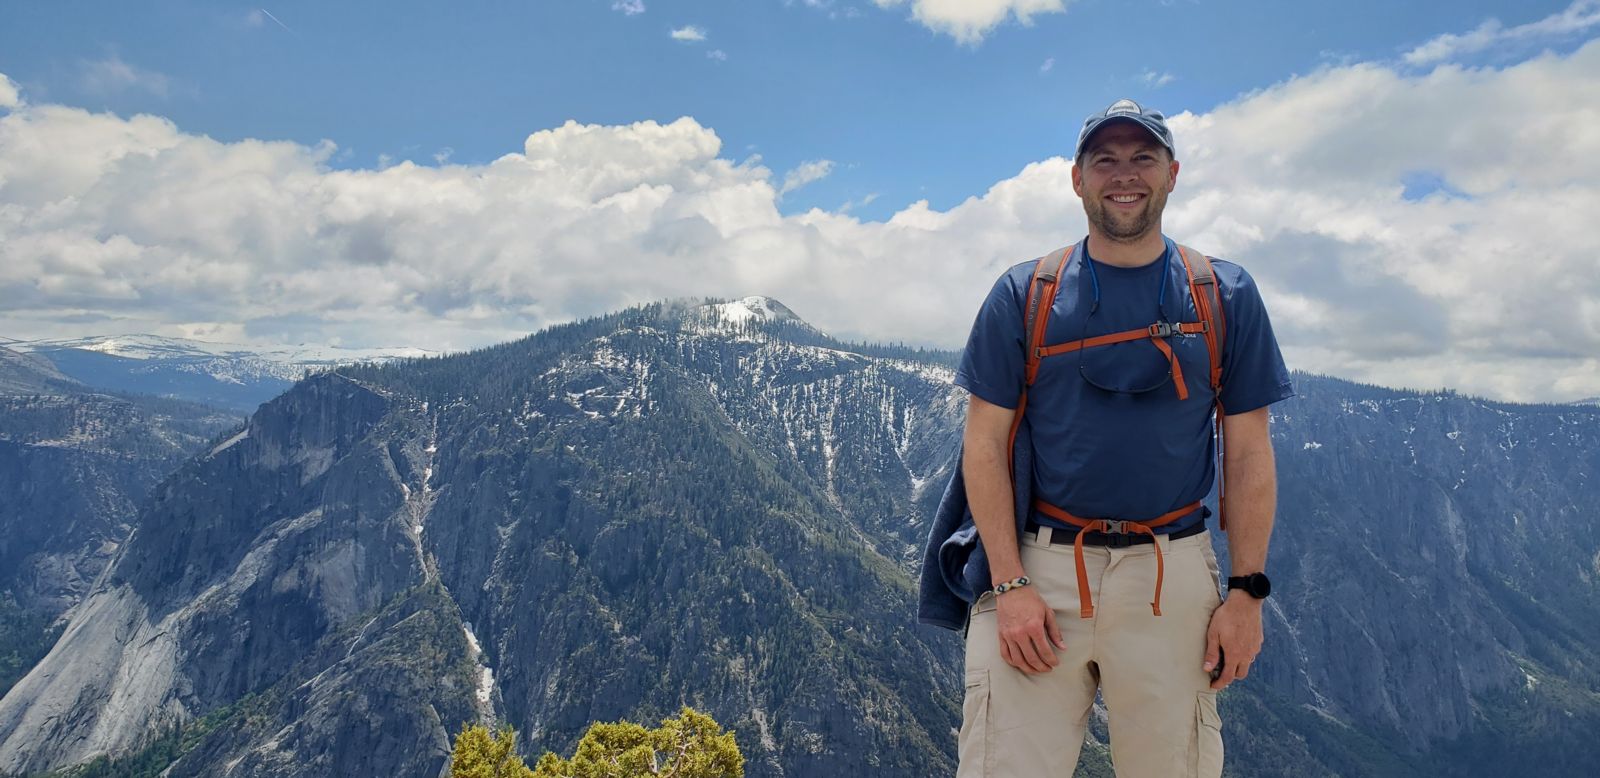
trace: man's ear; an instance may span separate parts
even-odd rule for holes
[[[1174,190],[1178,176],[1180,167],[1180,163],[1174,159],[1170,164],[1169,175],[1169,185],[1168,189],[1169,193]]]
[[[1074,192],[1081,198],[1083,197],[1082,173],[1076,162],[1071,166],[1071,175]]]

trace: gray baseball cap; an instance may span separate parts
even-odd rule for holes
[[[1131,99],[1122,99],[1113,103],[1103,111],[1093,114],[1086,118],[1078,139],[1074,159],[1080,158],[1084,152],[1087,142],[1095,131],[1112,122],[1123,121],[1136,123],[1148,131],[1176,157],[1172,135],[1161,112],[1144,108]]]

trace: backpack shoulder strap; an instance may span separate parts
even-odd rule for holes
[[[1180,245],[1179,252],[1188,273],[1191,295],[1202,322],[1210,360],[1210,376],[1214,397],[1214,425],[1219,529],[1227,531],[1226,478],[1223,468],[1225,443],[1224,428],[1224,410],[1221,398],[1222,348],[1226,343],[1226,325],[1220,286],[1210,259],[1202,253]]]
[[[1040,362],[1039,350],[1043,345],[1048,326],[1049,316],[1056,296],[1060,278],[1068,261],[1076,252],[1076,244],[1058,249],[1037,260],[1033,274],[1030,280],[1027,307],[1025,312],[1026,364],[1024,392],[1035,380]]]
[[[1068,261],[1075,255],[1079,243],[1055,250],[1037,260],[1029,284],[1027,301],[1024,311],[1025,379],[1011,426],[1007,445],[1008,464],[1014,478],[1014,454],[1016,438],[1026,410],[1028,389],[1034,381],[1040,364],[1040,350],[1043,345],[1051,309],[1056,296],[1060,278]]]
[[[1210,359],[1210,380],[1213,391],[1220,391],[1222,368],[1222,348],[1225,344],[1226,323],[1222,305],[1221,292],[1210,258],[1200,252],[1179,244],[1179,253],[1188,274],[1191,295],[1203,325]]]

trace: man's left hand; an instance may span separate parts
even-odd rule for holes
[[[1203,668],[1208,674],[1222,662],[1221,673],[1209,686],[1215,690],[1221,690],[1236,680],[1244,679],[1263,644],[1262,608],[1264,601],[1253,598],[1246,591],[1230,590],[1227,599],[1213,612],[1208,631]]]

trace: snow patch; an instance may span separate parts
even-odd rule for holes
[[[208,456],[212,457],[234,445],[247,437],[249,432],[248,428],[245,428],[211,450]]]
[[[750,296],[734,302],[707,305],[713,314],[722,320],[737,325],[756,319],[775,321],[797,319],[793,312],[775,300],[762,296]]]
[[[490,667],[482,662],[483,656],[481,644],[472,629],[469,623],[463,621],[462,626],[466,638],[469,644],[471,659],[480,664],[477,686],[475,690],[475,696],[481,707],[489,705],[494,687],[493,672]]]

